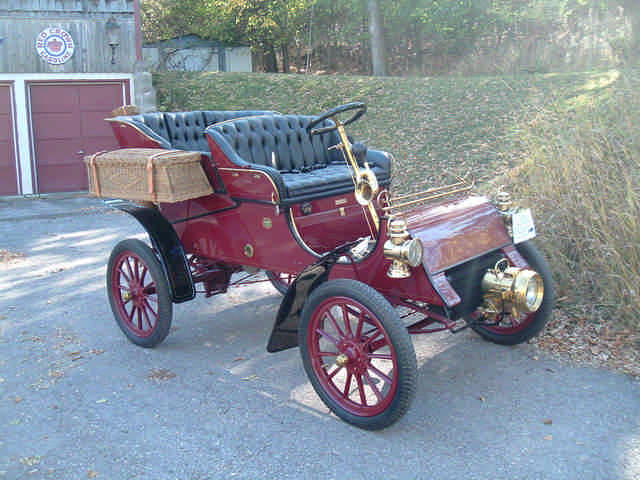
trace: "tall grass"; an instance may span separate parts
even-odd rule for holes
[[[588,317],[612,318],[619,324],[640,327],[640,70],[626,72],[592,72],[552,75],[503,76],[499,77],[377,78],[342,76],[308,76],[255,74],[165,73],[154,76],[161,110],[215,109],[272,109],[284,112],[315,114],[346,101],[363,100],[369,105],[368,115],[349,130],[357,139],[369,139],[369,146],[394,153],[394,188],[399,192],[439,182],[444,171],[462,175],[472,171],[482,192],[494,191],[496,177],[510,171],[507,179],[515,192],[515,201],[532,206],[540,235],[536,242],[549,259],[565,305]]]
[[[569,300],[568,305],[591,318],[596,317],[628,327],[640,328],[640,85],[637,72],[613,72],[606,84],[580,86],[581,92],[569,101],[557,104],[539,113],[524,129],[525,163],[510,173],[510,183],[520,198],[526,198],[534,207],[541,237],[538,242],[549,260],[557,280],[560,294]]]

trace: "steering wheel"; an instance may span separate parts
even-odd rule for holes
[[[361,102],[352,102],[331,109],[322,114],[311,122],[306,128],[308,132],[312,135],[322,134],[336,130],[339,126],[335,125],[313,129],[315,126],[326,120],[344,112],[355,110],[355,113],[349,118],[340,124],[345,126],[357,120],[365,114],[367,109],[366,105]]]

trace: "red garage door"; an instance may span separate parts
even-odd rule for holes
[[[97,83],[29,84],[30,95],[31,117],[33,131],[37,189],[39,193],[45,193],[86,190],[88,186],[83,157],[97,151],[117,148],[117,143],[108,124],[104,120],[113,109],[128,102],[125,85],[121,82],[95,82]]]
[[[18,194],[18,182],[14,152],[11,89],[9,85],[0,85],[0,195],[14,195]]]

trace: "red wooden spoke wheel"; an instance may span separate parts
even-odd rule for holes
[[[285,295],[288,289],[295,279],[296,275],[295,274],[275,272],[271,271],[266,271],[266,275],[269,280],[273,286],[277,291],[283,295]]]
[[[371,429],[381,429],[393,423],[405,413],[409,406],[415,388],[416,358],[409,335],[393,308],[384,297],[367,285],[351,280],[342,279],[327,282],[314,290],[304,307],[301,319],[299,343],[306,371],[317,393],[328,407],[341,418],[362,428]]]
[[[540,274],[543,281],[544,291],[542,303],[536,312],[528,314],[522,314],[516,317],[509,315],[504,315],[496,325],[484,325],[476,323],[472,325],[473,329],[484,338],[495,343],[506,345],[514,345],[527,341],[539,333],[544,327],[551,315],[554,303],[554,292],[551,272],[546,262],[534,246],[527,241],[517,245],[518,251],[527,261],[532,269]]]
[[[128,239],[117,244],[109,259],[107,275],[107,289],[112,310],[118,324],[127,337],[135,344],[145,347],[152,347],[163,341],[170,329],[172,317],[172,306],[166,281],[161,264],[150,248],[144,243],[138,240]]]

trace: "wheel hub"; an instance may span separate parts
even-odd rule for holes
[[[335,364],[342,367],[345,366],[349,366],[356,369],[358,371],[366,371],[369,363],[369,358],[361,343],[354,339],[350,339],[341,343],[339,347],[340,353],[336,358]]]

